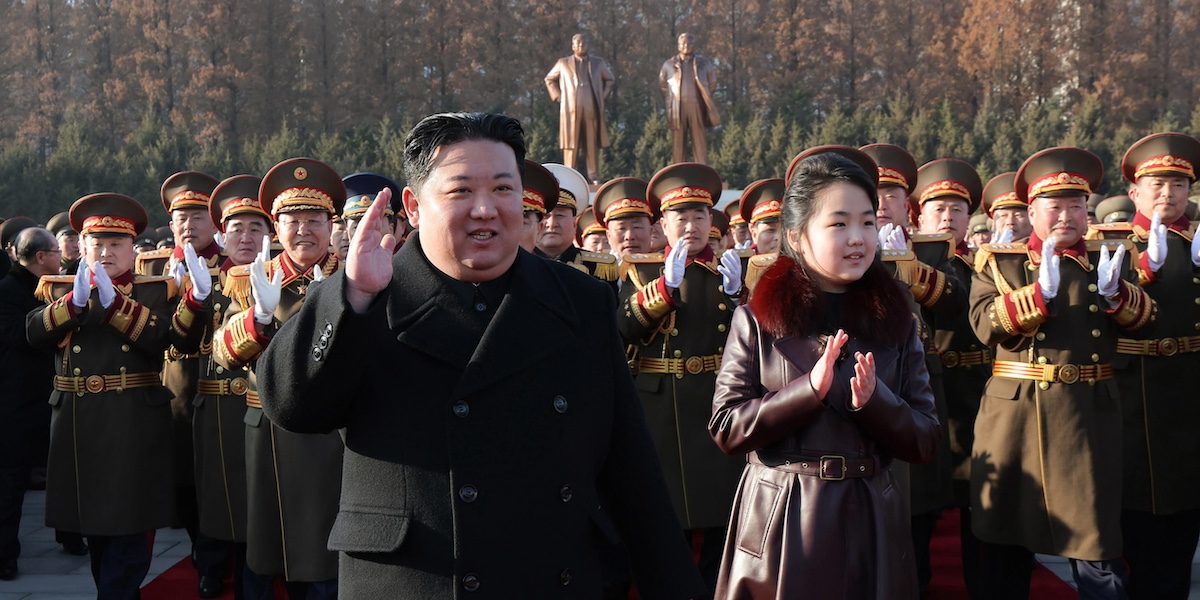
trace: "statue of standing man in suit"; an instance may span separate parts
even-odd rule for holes
[[[572,39],[572,55],[559,59],[544,79],[552,101],[560,103],[560,144],[563,150],[563,164],[574,169],[579,150],[584,148],[588,179],[595,185],[599,184],[599,149],[610,145],[605,122],[605,100],[609,96],[614,80],[612,72],[604,59],[588,55],[589,39],[585,34],[576,34]]]
[[[720,117],[712,95],[716,85],[716,68],[708,59],[694,54],[694,37],[688,33],[682,33],[677,39],[678,54],[665,61],[660,71],[660,88],[664,97],[667,121],[673,135],[673,163],[683,162],[685,158],[685,139],[691,137],[694,162],[707,163],[707,128],[720,125]]]

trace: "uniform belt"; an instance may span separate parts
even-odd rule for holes
[[[1015,379],[1036,381],[1048,383],[1058,383],[1071,384],[1082,381],[1092,384],[1098,381],[1109,380],[1113,378],[1113,368],[1110,364],[1094,365],[1074,365],[1032,364],[1010,361],[995,361],[993,368],[993,376]]]
[[[66,377],[60,376],[54,376],[54,389],[58,391],[75,393],[81,395],[88,393],[95,394],[110,391],[122,392],[126,389],[157,386],[162,385],[159,373],[141,373],[131,374],[124,373],[117,375],[99,375]]]
[[[1179,354],[1196,352],[1200,351],[1200,336],[1190,336],[1177,338],[1171,337],[1148,340],[1138,340],[1119,338],[1117,346],[1117,353],[1145,356],[1172,356]]]
[[[218,396],[238,396],[246,394],[248,390],[248,382],[245,378],[239,377],[238,378],[215,380],[199,380],[197,383],[197,390],[199,394]]]
[[[248,390],[246,393],[246,403],[248,407],[261,409],[262,407],[259,397],[258,392],[253,390]]]
[[[722,358],[721,354],[704,356],[694,356],[686,358],[649,358],[643,357],[639,359],[639,372],[654,374],[671,374],[681,378],[686,374],[694,375],[719,370]]]
[[[770,464],[773,460],[765,462],[759,457],[757,452],[751,452],[748,456],[749,463],[792,473],[817,477],[823,480],[837,481],[849,478],[873,477],[879,470],[879,462],[877,457],[873,456],[862,458],[849,458],[841,455],[799,456],[790,457],[777,464]]]
[[[949,351],[940,354],[943,367],[950,368],[978,366],[992,363],[992,359],[989,348],[984,350],[967,352]]]

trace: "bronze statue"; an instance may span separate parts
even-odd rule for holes
[[[605,101],[611,90],[615,78],[605,60],[588,54],[589,38],[583,34],[576,34],[572,39],[572,55],[559,59],[544,79],[552,101],[560,103],[560,144],[563,150],[563,162],[567,167],[576,168],[576,158],[581,147],[585,149],[588,179],[595,185],[599,184],[599,149],[610,145],[605,122]]]
[[[660,86],[666,106],[666,117],[673,134],[673,163],[683,162],[685,157],[684,146],[686,137],[690,135],[692,141],[693,161],[707,164],[707,128],[720,125],[720,117],[712,96],[716,83],[716,69],[710,61],[694,54],[694,37],[687,32],[678,37],[678,54],[665,61],[660,71]]]

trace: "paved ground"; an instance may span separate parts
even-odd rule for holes
[[[26,494],[20,532],[22,555],[19,561],[20,575],[13,581],[0,581],[0,600],[94,600],[95,588],[91,577],[88,557],[77,557],[66,554],[54,540],[54,531],[44,526],[44,492],[37,491]],[[147,582],[189,555],[190,544],[185,530],[162,529],[157,532],[154,547],[154,556]],[[1038,559],[1051,571],[1073,586],[1069,563],[1062,557],[1038,555]],[[1194,568],[1192,589],[1189,600],[1200,600],[1200,568]]]

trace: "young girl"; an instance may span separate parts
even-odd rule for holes
[[[916,598],[918,591],[905,501],[888,467],[894,458],[919,463],[933,457],[940,434],[922,348],[904,293],[876,257],[876,168],[865,171],[858,164],[872,164],[865,155],[854,160],[827,151],[807,157],[798,164],[784,196],[781,256],[759,281],[748,302],[734,316],[716,388],[710,434],[726,453],[749,453],[732,514],[716,592],[716,598]]]

